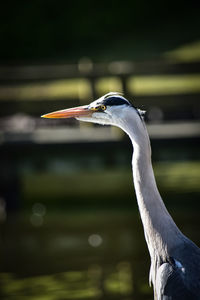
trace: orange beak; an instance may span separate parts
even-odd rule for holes
[[[84,116],[88,117],[92,115],[93,111],[90,110],[86,104],[85,106],[81,106],[73,108],[66,109],[53,112],[40,116],[43,118],[74,118],[82,116]]]

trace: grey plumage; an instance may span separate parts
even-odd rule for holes
[[[156,271],[158,278],[158,286],[156,286],[156,292],[158,295],[158,299],[168,300],[169,299],[184,300],[189,299],[193,300],[200,299],[200,253],[199,249],[196,245],[186,238],[184,238],[182,244],[176,248],[172,252],[172,256],[168,258],[163,262],[160,265]]]
[[[149,280],[153,285],[154,289],[154,296],[156,300],[200,300],[200,249],[179,230],[166,208],[158,191],[151,162],[151,148],[148,133],[143,118],[143,112],[139,110],[120,94],[116,93],[109,93],[86,106],[54,112],[43,116],[49,118],[65,118],[74,117],[82,121],[92,122],[104,125],[113,125],[119,127],[129,135],[134,149],[132,161],[133,179],[139,209],[144,230],[144,234],[151,258],[151,264]]]

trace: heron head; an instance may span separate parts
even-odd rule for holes
[[[142,112],[136,108],[125,98],[120,94],[116,92],[112,92],[107,94],[92,102],[88,105],[67,109],[57,111],[43,115],[42,117],[47,118],[75,118],[81,121],[91,122],[104,125],[111,125],[120,126],[120,123],[123,119],[127,111],[134,110],[141,118]]]

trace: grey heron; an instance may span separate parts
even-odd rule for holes
[[[101,124],[117,126],[127,133],[131,140],[133,147],[132,166],[134,186],[144,231],[146,241],[150,255],[151,260],[151,264],[149,276],[149,282],[153,284],[154,292],[154,298],[158,300],[177,300],[181,299],[194,300],[200,299],[200,249],[180,231],[168,211],[161,197],[156,184],[151,159],[151,149],[149,137],[143,117],[143,112],[135,107],[124,97],[120,93],[113,92],[107,94],[87,105],[57,111],[41,116],[47,118],[69,118],[73,117],[81,121],[91,122]]]

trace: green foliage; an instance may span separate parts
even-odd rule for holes
[[[41,201],[49,206],[66,207],[77,207],[75,206],[86,207],[90,206],[114,207],[121,206],[125,207],[136,206],[132,178],[131,170],[122,168],[113,168],[113,169],[74,171],[68,174],[60,174],[44,172],[26,174],[22,178],[22,196],[23,202],[26,207],[35,202]],[[199,183],[200,175],[200,161],[192,162],[160,162],[155,164],[155,174],[161,194],[168,203],[177,203],[184,208],[184,204],[189,205],[189,198],[193,195],[195,200],[200,193],[200,187]],[[183,204],[178,203],[180,198]]]

